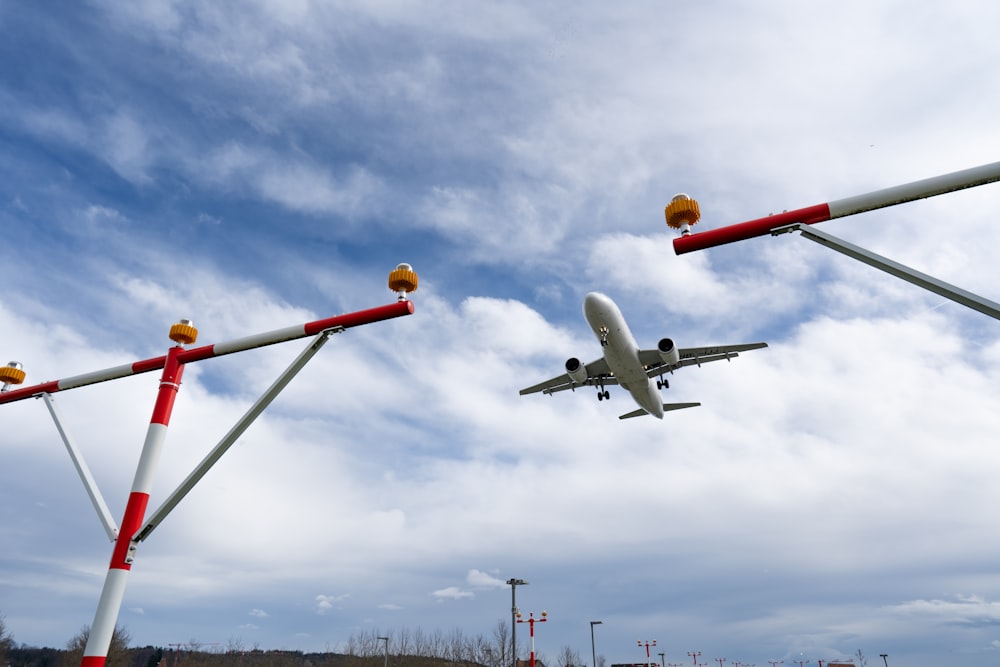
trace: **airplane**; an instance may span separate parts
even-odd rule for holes
[[[630,393],[640,409],[621,415],[618,419],[626,419],[649,414],[662,420],[665,411],[700,406],[697,402],[675,403],[662,403],[659,389],[670,387],[667,379],[662,376],[683,367],[736,357],[738,353],[768,347],[766,342],[695,348],[677,348],[671,338],[662,338],[655,349],[640,349],[619,308],[611,298],[598,292],[592,292],[586,295],[583,306],[584,316],[602,346],[603,357],[584,365],[575,357],[568,359],[565,364],[566,373],[519,391],[520,395],[535,393],[551,394],[568,389],[573,391],[580,386],[597,386],[598,401],[611,399],[606,386],[618,385]]]

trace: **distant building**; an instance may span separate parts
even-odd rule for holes
[[[520,660],[520,659],[516,661],[516,667],[531,667],[531,660]],[[535,667],[545,667],[544,663],[540,660],[536,658],[534,662],[535,662]]]
[[[852,662],[828,662],[826,667],[856,667],[856,665]]]

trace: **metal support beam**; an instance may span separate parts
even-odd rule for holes
[[[855,245],[801,222],[771,230],[771,236],[797,231],[806,238],[927,290],[955,302],[994,318],[1000,320],[1000,304],[960,288]]]
[[[118,528],[102,495],[80,451],[64,426],[60,415],[56,407],[54,399],[48,392],[41,394],[78,473],[111,542],[116,540],[118,533]]]
[[[320,332],[282,374],[275,381],[179,486],[150,517],[145,526],[131,538],[136,544],[146,539],[150,534],[226,452],[327,341],[330,335],[342,332],[345,327],[339,326]]]

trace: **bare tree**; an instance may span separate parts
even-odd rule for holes
[[[116,625],[113,632],[108,652],[107,659],[105,663],[106,667],[125,667],[128,662],[128,645],[131,640],[130,634],[125,627]],[[83,654],[90,635],[91,626],[83,626],[78,634],[71,638],[67,644],[68,654],[67,666],[74,667],[82,662]]]
[[[8,633],[5,622],[5,617],[0,614],[0,664],[6,664],[6,659],[7,653],[13,646],[13,639]]]
[[[499,620],[493,631],[493,638],[495,654],[497,657],[497,661],[492,667],[504,667],[510,663],[509,649],[511,644],[511,630],[506,620]]]
[[[246,649],[241,638],[237,637],[230,637],[226,644],[226,653],[231,654],[242,654],[246,653]]]
[[[858,667],[867,667],[867,659],[864,655],[860,647],[855,654],[858,661]]]
[[[408,655],[411,650],[412,640],[408,629],[404,628],[398,634],[394,643],[397,655]]]
[[[568,645],[564,645],[558,655],[556,663],[557,667],[579,667],[585,664],[578,652],[574,650]]]

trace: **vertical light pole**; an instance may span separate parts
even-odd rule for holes
[[[389,637],[377,637],[377,639],[384,642],[385,646],[384,655],[384,667],[387,667],[388,655],[388,645]]]
[[[530,667],[535,667],[534,629],[534,624],[537,622],[547,622],[547,612],[542,610],[540,619],[533,619],[533,612],[529,612],[529,618],[526,622],[520,617],[520,613],[517,614],[516,623],[527,622],[529,625],[529,631],[531,639],[530,644]]]
[[[783,664],[783,659],[781,660],[771,660],[769,659],[768,661],[771,665],[773,667],[778,664]]]
[[[592,661],[593,659],[592,667],[596,667],[596,653],[594,637],[594,626],[598,624],[602,624],[604,621],[599,620],[595,621],[590,621],[590,625],[592,645]]]
[[[718,662],[719,662],[719,667],[723,667],[723,664],[726,660],[726,658],[718,658],[714,659]]]
[[[886,667],[887,667],[887,654],[883,653],[878,655],[883,658],[885,666]]]
[[[665,660],[665,655],[664,651],[657,654],[661,657],[661,667],[666,667]]]
[[[516,602],[516,587],[520,585],[527,585],[530,583],[523,579],[511,578],[505,582],[511,586],[512,598],[512,609],[511,607],[512,618],[511,633],[512,631],[511,650],[511,657],[512,655],[511,667],[517,667],[516,646],[516,619],[518,612]]]
[[[693,658],[693,663],[696,667],[698,663],[697,658],[701,655],[701,651],[690,651],[686,653]]]
[[[647,667],[650,667],[650,646],[656,646],[657,643],[655,639],[651,641],[653,642],[648,641],[644,642],[640,640],[637,641],[637,646],[641,647],[645,646],[646,650],[647,662]]]

